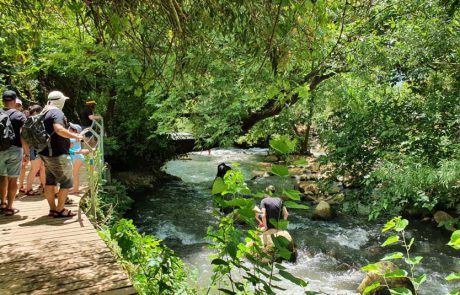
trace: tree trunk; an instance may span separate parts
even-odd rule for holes
[[[311,155],[310,142],[310,132],[314,113],[315,99],[315,92],[311,92],[310,95],[309,107],[309,111],[307,119],[307,126],[302,144],[301,145],[301,151],[302,153],[307,155]]]

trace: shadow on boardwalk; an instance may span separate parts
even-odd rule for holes
[[[48,217],[48,205],[43,196],[19,196],[14,205],[21,211],[16,215],[7,217],[0,213],[0,294],[132,294],[136,293],[124,270],[117,263],[111,252],[100,238],[93,226],[83,213],[82,220]],[[66,205],[67,208],[77,211],[80,197],[73,195],[74,205]]]

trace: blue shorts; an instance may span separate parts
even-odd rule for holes
[[[44,163],[45,168],[46,180],[46,185],[51,186],[56,186],[58,182],[61,189],[68,189],[72,188],[73,184],[73,167],[71,158],[69,154],[65,154],[55,157],[51,157],[40,155]]]
[[[38,158],[39,160],[38,156],[38,152],[35,150],[31,148],[29,150],[29,156],[30,154],[29,160],[32,161],[37,159]]]
[[[23,157],[23,148],[12,145],[6,150],[0,152],[0,176],[17,177],[20,175],[21,166]]]

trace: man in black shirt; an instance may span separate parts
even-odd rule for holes
[[[80,118],[82,129],[85,129],[91,126],[94,120],[100,120],[102,116],[96,115],[94,115],[94,110],[96,106],[96,102],[93,100],[89,98],[86,102],[85,104],[86,106],[84,110],[80,113]]]
[[[29,154],[29,149],[27,143],[23,141],[20,131],[26,119],[25,115],[21,112],[15,109],[17,96],[14,91],[5,91],[2,96],[4,108],[0,111],[8,115],[14,132],[14,139],[10,142],[11,146],[7,149],[0,152],[0,190],[1,198],[0,209],[8,216],[14,215],[20,211],[12,207],[16,196],[18,187],[17,180],[20,173],[22,160],[28,160]]]
[[[261,201],[260,208],[262,212],[262,219],[264,227],[264,230],[270,229],[275,227],[270,221],[270,219],[275,219],[277,222],[282,218],[287,221],[288,215],[288,210],[284,207],[282,199],[278,197],[274,197],[271,195],[275,192],[275,188],[271,185],[266,188],[268,195]]]
[[[67,119],[62,111],[63,106],[68,98],[61,91],[52,91],[48,96],[48,104],[44,109],[45,114],[44,123],[46,131],[51,136],[50,145],[50,150],[48,147],[39,153],[44,163],[46,174],[45,196],[49,204],[50,208],[49,216],[60,217],[72,217],[77,215],[64,207],[69,191],[73,185],[73,168],[69,150],[70,146],[70,137],[80,141],[83,140],[83,136],[79,134],[73,133],[68,130],[69,125]],[[60,184],[60,188],[57,194],[58,199],[57,205],[55,202],[55,189],[58,183]]]

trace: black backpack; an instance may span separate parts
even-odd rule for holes
[[[11,146],[11,142],[15,139],[15,135],[13,127],[10,118],[12,111],[9,115],[8,112],[1,109],[0,110],[0,151],[2,151],[6,150]]]
[[[49,155],[52,156],[51,145],[50,141],[51,137],[54,132],[51,135],[47,133],[44,123],[45,116],[47,112],[42,112],[40,114],[28,117],[22,128],[21,134],[24,139],[29,145],[30,147],[38,152],[43,151],[47,146],[49,149]]]

